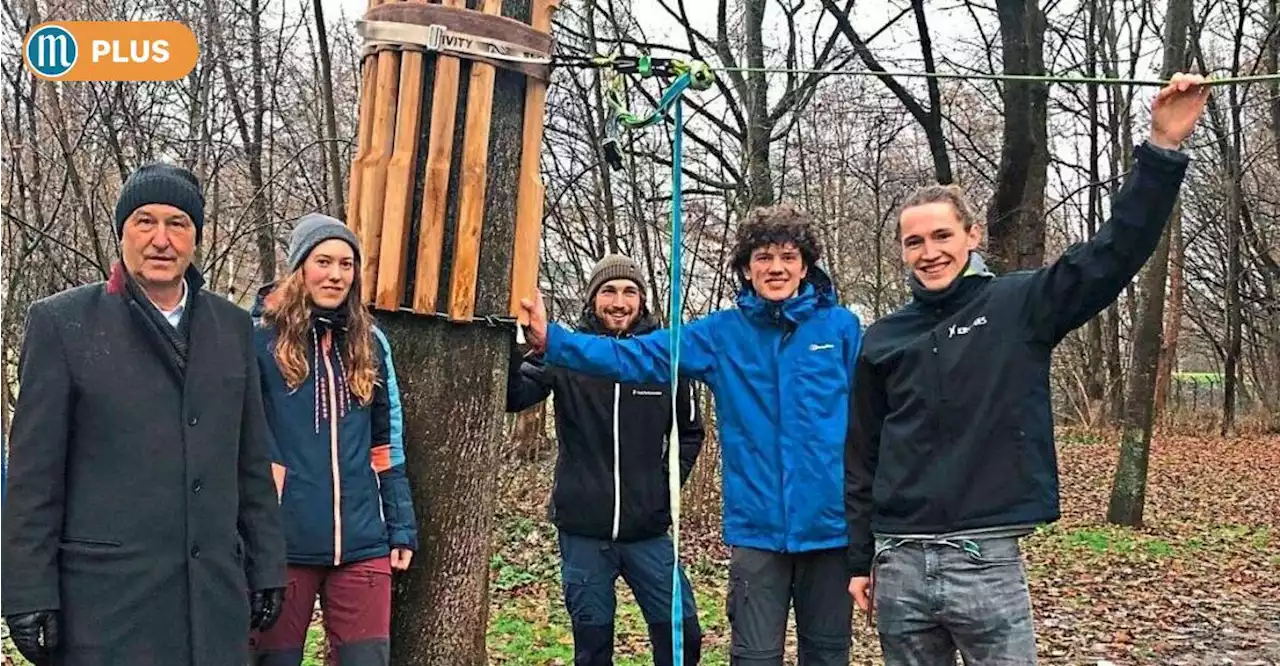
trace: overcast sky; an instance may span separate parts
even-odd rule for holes
[[[632,6],[647,37],[651,42],[670,43],[681,46],[687,43],[678,25],[655,0],[634,0]],[[962,39],[973,30],[966,13],[959,9],[960,3],[934,1],[927,3],[931,16],[930,30],[940,50],[951,40]],[[888,0],[860,0],[855,4],[854,24],[864,36],[877,29],[898,12],[905,3],[894,3]],[[685,7],[694,26],[705,34],[714,35],[717,2],[713,0],[686,0]],[[327,19],[333,21],[343,14],[353,22],[362,15],[368,4],[367,0],[322,0]],[[877,52],[882,52],[895,33],[911,40],[914,49],[915,24],[909,17],[899,22],[900,29],[886,34],[875,44]],[[807,32],[822,13],[822,4],[816,0],[807,3],[799,18],[799,28]],[[769,2],[767,12],[766,29],[773,26],[784,28],[778,3]],[[562,0],[562,7],[567,3],[580,4],[579,0]],[[675,7],[675,0],[671,0],[668,4]],[[775,43],[782,43],[780,34]]]

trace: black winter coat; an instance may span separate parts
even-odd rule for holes
[[[871,566],[874,534],[936,534],[979,528],[1021,526],[1053,521],[1059,517],[1059,490],[1049,386],[1051,355],[1057,343],[1114,301],[1151,255],[1170,216],[1189,160],[1186,155],[1142,144],[1136,148],[1134,170],[1114,200],[1110,219],[1090,241],[1073,246],[1048,267],[995,277],[972,269],[942,292],[930,293],[913,283],[914,301],[869,326],[858,359],[846,459],[846,511],[850,532],[849,566],[853,575],[866,575]]]
[[[642,540],[667,533],[671,523],[667,465],[667,440],[671,425],[671,398],[669,384],[628,384],[543,364],[536,356],[524,359],[513,349],[508,385],[507,412],[524,411],[554,393],[558,452],[550,517],[560,530],[576,535],[623,542]],[[681,483],[687,480],[701,448],[705,434],[696,395],[688,380],[678,380],[676,406]],[[647,315],[629,333],[641,334],[657,327]],[[586,330],[603,334],[603,330],[589,314],[582,324]]]
[[[187,360],[163,336],[174,332],[145,299],[134,296],[121,266],[115,266],[110,281],[76,288],[34,303],[29,310],[19,373],[21,386],[11,432],[11,476],[4,505],[2,606],[5,615],[53,609],[62,611],[61,644],[54,662],[66,666],[243,666],[247,660],[250,590],[285,586],[284,544],[268,457],[268,437],[248,312],[202,289],[198,272],[189,270],[185,321]]]

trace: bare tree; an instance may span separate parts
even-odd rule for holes
[[[1154,415],[1155,373],[1160,350],[1160,338],[1163,325],[1164,296],[1168,265],[1169,231],[1167,226],[1141,279],[1141,315],[1136,327],[1133,360],[1131,365],[1119,460],[1114,478],[1107,518],[1108,522],[1141,527],[1145,501],[1147,472]],[[1166,34],[1162,74],[1166,79],[1184,67],[1188,50],[1188,36],[1193,16],[1191,0],[1170,0],[1166,17]],[[1180,208],[1175,204],[1173,216],[1181,215]]]

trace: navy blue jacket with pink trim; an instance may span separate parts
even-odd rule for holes
[[[373,400],[365,406],[346,389],[338,344],[329,345],[327,353],[317,353],[314,342],[307,350],[311,372],[298,388],[289,388],[274,356],[277,331],[260,318],[265,288],[255,308],[254,344],[260,370],[267,421],[274,436],[271,458],[279,481],[283,470],[281,509],[289,564],[337,565],[388,555],[392,548],[417,549],[417,530],[410,486],[404,468],[403,427],[399,389],[388,342],[380,330],[374,329],[378,376]]]

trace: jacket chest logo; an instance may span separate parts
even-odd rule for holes
[[[988,323],[985,315],[977,317],[971,324],[964,326],[959,326],[952,324],[948,330],[948,338],[953,338],[959,335],[965,335],[978,327],[986,325]]]
[[[632,396],[645,396],[660,397],[664,394],[662,391],[646,390],[636,389],[632,389]]]
[[[812,352],[834,349],[835,345],[830,343],[820,344],[809,344],[808,350]]]

